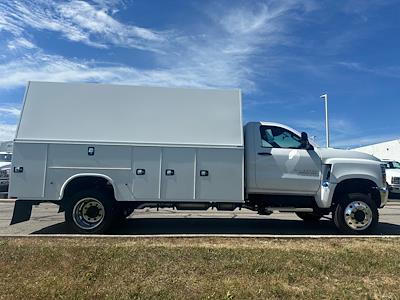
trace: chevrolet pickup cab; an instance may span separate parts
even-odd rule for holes
[[[238,208],[246,208],[267,216],[275,211],[294,212],[304,221],[317,223],[322,216],[331,215],[336,226],[343,233],[358,234],[371,232],[378,223],[378,209],[386,205],[387,197],[385,166],[371,155],[351,151],[320,148],[303,133],[281,124],[270,122],[250,122],[243,126],[240,90],[230,90],[148,87],[69,83],[30,82],[26,90],[21,116],[14,143],[10,189],[10,196],[16,198],[12,224],[29,220],[33,204],[47,202],[56,203],[65,214],[66,223],[75,231],[82,233],[102,233],[141,207],[170,207],[189,210],[200,209],[234,210]]]

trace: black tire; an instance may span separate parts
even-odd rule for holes
[[[114,211],[113,198],[105,191],[95,189],[91,189],[78,192],[74,194],[66,200],[65,207],[65,219],[68,227],[77,233],[88,234],[100,234],[106,232],[112,224]],[[89,210],[93,210],[91,214],[88,213]],[[97,223],[93,221],[99,219]]]
[[[295,212],[296,215],[301,219],[306,222],[314,223],[319,221],[323,216],[324,215],[314,212]]]
[[[342,233],[358,235],[371,233],[377,225],[379,220],[379,214],[376,203],[366,194],[358,193],[352,193],[344,196],[338,204],[333,214],[333,220],[336,226]]]

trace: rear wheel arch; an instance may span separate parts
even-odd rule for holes
[[[102,190],[114,196],[115,199],[115,187],[113,181],[109,176],[102,174],[90,174],[87,173],[83,174],[79,174],[72,176],[65,181],[60,190],[60,195],[59,197],[62,202],[67,198],[71,196],[75,193],[81,190],[94,189]]]

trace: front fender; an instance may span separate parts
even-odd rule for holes
[[[346,180],[351,179],[363,179],[371,181],[379,188],[383,188],[383,181],[379,162],[370,160],[360,159],[331,159],[325,162],[327,165],[331,165],[330,178],[322,182],[321,187],[316,196],[316,201],[319,208],[327,208],[331,207],[333,197],[337,185]]]
[[[336,184],[348,179],[366,179],[371,181],[375,183],[377,187],[382,187],[383,183],[381,170],[380,163],[376,161],[360,159],[361,160],[343,160],[330,163],[332,165],[331,170],[331,175],[330,182]]]

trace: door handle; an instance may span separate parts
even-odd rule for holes
[[[270,156],[273,155],[269,152],[258,152],[258,155],[266,156]]]

